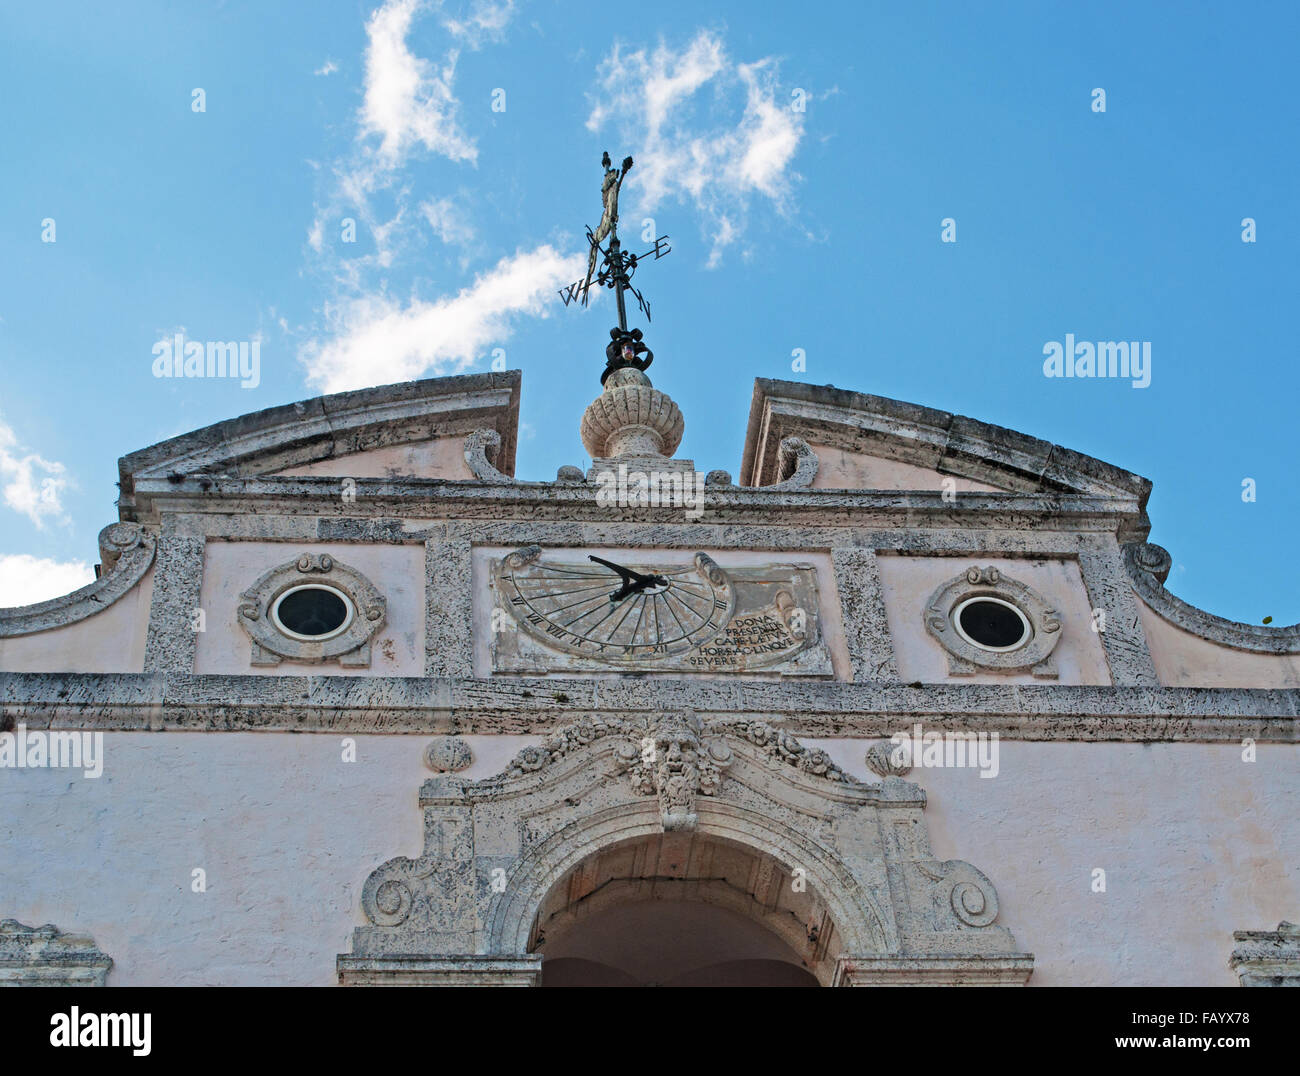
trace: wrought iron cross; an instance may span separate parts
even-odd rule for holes
[[[564,288],[559,293],[566,307],[572,302],[588,305],[592,286],[614,289],[619,323],[611,332],[611,343],[607,348],[607,368],[601,382],[615,369],[628,365],[644,370],[654,357],[641,341],[641,331],[628,329],[625,294],[631,292],[649,323],[651,319],[650,305],[640,290],[632,285],[631,280],[641,261],[652,256],[656,260],[671,252],[667,235],[657,237],[652,248],[640,254],[627,254],[622,249],[617,232],[619,195],[622,182],[633,165],[633,158],[626,157],[619,168],[613,167],[609,153],[605,152],[602,159],[604,174],[602,185],[602,217],[596,230],[586,229],[590,249],[586,277]]]

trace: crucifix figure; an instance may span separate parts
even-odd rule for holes
[[[642,330],[628,328],[625,295],[630,292],[649,322],[650,318],[649,303],[631,281],[640,261],[652,255],[656,260],[670,252],[666,235],[657,237],[652,248],[640,254],[624,254],[617,231],[619,198],[622,183],[633,166],[633,160],[629,155],[615,168],[607,151],[602,156],[603,175],[601,188],[602,214],[598,227],[586,233],[590,246],[586,277],[561,290],[560,294],[566,306],[576,300],[587,306],[592,286],[614,289],[619,323],[610,331],[611,341],[606,349],[607,367],[601,379],[602,385],[613,370],[631,366],[643,371],[651,363],[653,355],[642,341]]]
[[[633,159],[629,156],[623,160],[621,169],[612,168],[610,156],[607,151],[603,154],[602,162],[605,172],[602,184],[602,218],[596,231],[590,234],[591,247],[584,290],[590,287],[594,275],[601,242],[612,235],[616,238],[616,229],[618,218],[618,200],[622,182],[633,165]]]

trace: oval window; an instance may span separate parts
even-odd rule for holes
[[[970,643],[984,650],[999,652],[1014,650],[1028,642],[1032,635],[1032,628],[1024,613],[1014,605],[1001,599],[983,596],[966,599],[954,611],[952,619],[960,635]]]
[[[271,618],[276,627],[291,638],[312,641],[319,641],[331,638],[346,630],[353,618],[353,606],[351,600],[342,592],[332,587],[316,584],[309,584],[293,587],[281,594],[272,605]]]

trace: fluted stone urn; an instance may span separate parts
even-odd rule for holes
[[[646,374],[639,370],[629,367],[614,371],[605,382],[604,391],[586,408],[580,430],[584,445],[593,459],[610,459],[630,457],[671,457],[680,444],[684,431],[684,419],[676,403],[666,394],[654,388]]]

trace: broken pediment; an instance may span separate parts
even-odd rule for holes
[[[138,501],[136,486],[140,480],[172,480],[197,475],[313,477],[318,476],[471,478],[463,459],[464,439],[476,429],[494,430],[500,438],[493,464],[505,474],[513,474],[521,379],[518,370],[428,379],[322,396],[237,417],[159,443],[123,457],[119,462],[121,494],[119,507],[123,520],[137,520],[146,510]]]
[[[955,487],[954,491],[1077,494],[1128,500],[1143,512],[1151,487],[1149,480],[1097,459],[1021,433],[940,410],[841,389],[780,380],[756,379],[740,476],[741,486],[768,487],[787,479],[792,460],[780,447],[788,437],[805,441],[820,456],[816,487],[826,488],[937,490]]]

